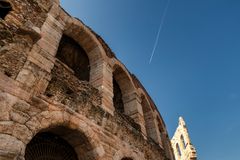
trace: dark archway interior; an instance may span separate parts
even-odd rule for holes
[[[131,158],[122,158],[122,160],[134,160]]]
[[[164,133],[164,129],[160,119],[158,116],[157,119],[158,127],[160,134],[163,134]]]
[[[88,81],[89,81],[90,75],[90,66],[89,59],[85,51],[84,50],[76,41],[69,37],[65,35],[64,34],[60,42],[60,43],[56,57],[62,62],[72,69],[73,70],[75,75],[79,80]]]
[[[96,159],[96,155],[90,154],[93,150],[94,149],[89,140],[83,133],[78,131],[79,130],[74,130],[61,126],[57,126],[50,128],[46,129],[41,132],[40,132],[35,136],[33,138],[27,145],[25,155],[25,160],[94,160]]]
[[[8,2],[4,0],[0,0],[0,18],[4,19],[8,13],[12,10],[11,4]]]
[[[113,90],[114,92],[113,103],[116,110],[121,113],[124,113],[124,105],[122,97],[122,93],[119,85],[115,79],[114,77],[113,80]]]
[[[141,104],[143,108],[143,112],[146,113],[150,112],[151,111],[150,107],[147,102],[145,98],[143,97],[145,96],[141,96],[141,100],[142,98]]]
[[[61,138],[61,137],[49,132],[44,132],[36,135],[28,145],[27,145],[25,157],[26,160],[78,160],[77,155],[74,150],[74,149],[68,142]]]

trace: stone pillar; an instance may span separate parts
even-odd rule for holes
[[[164,148],[163,139],[165,139],[164,136],[165,138],[164,132],[163,132],[159,118],[157,117],[157,113],[155,113],[155,118],[156,116],[155,120],[155,124],[157,129],[157,138],[156,139],[158,144],[163,148]]]
[[[141,104],[141,99],[136,92],[131,92],[133,93],[124,93],[123,96],[124,110],[125,114],[129,116],[134,119],[134,121],[140,125],[141,126],[141,130],[144,135],[146,135],[145,120],[144,122],[143,110]]]
[[[174,159],[173,151],[171,143],[168,136],[167,131],[164,131],[161,135],[161,137],[162,145],[165,151],[168,158],[172,160]]]
[[[158,130],[158,128],[156,124],[154,116],[152,112],[153,111],[149,111],[146,113],[144,113],[145,119],[145,123],[147,135],[149,137],[157,143],[159,143]]]
[[[64,27],[64,23],[60,20],[57,20],[56,17],[59,13],[59,8],[58,4],[54,3],[41,29],[41,39],[34,44],[32,49],[28,55],[27,61],[17,77],[16,80],[23,84],[26,88],[30,88],[35,93],[43,93],[47,87],[50,76],[51,69],[54,67],[55,58],[54,58],[57,51]]]
[[[25,144],[17,139],[17,138],[11,136],[6,134],[0,134],[0,160],[24,160],[24,156],[23,158],[25,148]]]
[[[100,91],[100,92],[102,96],[102,108],[108,112],[113,115],[114,109],[113,103],[112,98],[113,100],[113,94],[112,90],[113,86],[112,81],[112,69],[107,62],[102,59],[100,59],[91,65],[90,80],[90,84],[91,84]]]

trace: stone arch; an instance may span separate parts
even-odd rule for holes
[[[63,35],[60,42],[56,56],[59,60],[65,64],[72,70],[74,74],[79,80],[88,81],[89,81],[90,75],[90,68],[89,59],[86,53],[82,47],[74,40],[72,38],[65,35]]]
[[[64,111],[44,111],[35,117],[31,118],[26,124],[28,128],[32,131],[33,135],[24,143],[28,144],[32,138],[36,135],[41,132],[50,132],[56,134],[66,140],[69,144],[73,146],[75,150],[78,155],[78,159],[81,160],[88,159],[93,160],[103,156],[105,152],[104,151],[103,147],[101,144],[99,139],[93,130],[89,127],[87,127],[88,125],[85,121],[80,119],[79,117],[75,115],[71,115],[71,114]],[[86,145],[87,151],[86,149],[84,155],[82,151],[84,151],[81,147],[81,143],[88,144]],[[72,140],[71,137],[76,137]],[[76,139],[78,139],[81,141],[76,141]],[[61,134],[59,135],[58,133],[62,133],[62,136]],[[83,158],[80,157],[82,154]]]
[[[152,103],[150,98],[149,100],[149,97],[146,92],[147,91],[145,91],[140,87],[137,86],[137,90],[139,95],[141,95],[141,98],[145,97],[143,98],[146,99],[147,103],[152,111],[153,113],[156,109],[154,106],[153,101]]]
[[[90,71],[90,83],[94,85],[93,86],[98,88],[98,87],[102,85],[102,84],[101,80],[99,83],[99,76],[100,78],[104,75],[99,74],[103,68],[104,58],[106,58],[106,54],[102,46],[93,33],[89,28],[84,25],[81,21],[71,17],[69,17],[65,22],[66,24],[64,29],[63,34],[73,39],[74,40],[83,48],[87,55],[89,59]]]
[[[84,160],[88,159],[90,160],[94,160],[97,158],[94,154],[94,149],[91,143],[90,139],[88,139],[84,133],[76,129],[70,129],[64,126],[59,125],[61,126],[50,127],[42,130],[34,136],[32,140],[27,144],[25,155],[26,160],[30,160],[44,156],[54,157],[58,160],[61,158],[64,160]],[[37,147],[38,151],[35,151]]]
[[[172,152],[172,149],[171,142],[170,142],[168,134],[164,123],[161,116],[160,115],[159,113],[156,118],[159,131],[159,143],[161,146],[165,151],[168,158],[172,158],[173,156],[171,150]]]
[[[145,159],[143,154],[137,151],[134,151],[130,149],[120,149],[122,150],[118,150],[115,154],[114,153],[113,160],[145,160]]]
[[[125,115],[130,115],[132,106],[130,106],[129,102],[131,102],[131,95],[135,93],[135,88],[130,76],[126,70],[122,67],[119,65],[115,65],[113,68],[113,94],[114,92],[113,102],[115,109],[121,112],[127,114]]]
[[[165,143],[164,145],[164,142],[166,138],[165,135],[166,137],[166,132],[165,127],[164,127],[162,122],[159,117],[158,115],[157,118],[157,123],[159,134],[159,142],[164,148]]]
[[[48,131],[41,132],[34,136],[32,140],[27,144],[26,149],[25,156],[25,160],[39,160],[43,159],[62,160],[77,160],[81,158],[81,150],[76,150],[74,145],[78,140],[78,144],[79,142],[82,138],[81,136],[77,134],[73,135],[74,131],[70,132],[67,132],[67,129],[63,130],[63,132],[51,133],[55,130],[51,129],[52,130]],[[74,141],[71,139],[75,139],[75,143],[71,142]],[[70,133],[67,136],[66,133]],[[71,136],[77,136],[75,137],[69,137]],[[65,139],[68,138],[67,140]]]
[[[142,131],[141,132],[145,134],[145,131],[143,113],[141,105],[141,99],[134,84],[131,74],[128,71],[123,64],[121,64],[118,60],[114,59],[111,60],[113,60],[112,67],[113,65],[112,82],[113,80],[112,87],[113,99],[113,102],[115,110],[128,116],[132,118],[138,125],[137,129]],[[124,108],[119,111],[117,106],[116,108],[116,101],[115,97],[117,92],[120,92],[118,98],[120,102],[122,102],[123,105],[118,108]],[[115,84],[114,86],[114,82],[115,80]],[[116,86],[117,83],[117,88]]]
[[[157,116],[157,120],[159,132],[161,133],[165,133],[165,128],[159,116]]]
[[[159,143],[159,138],[158,136],[157,127],[155,122],[154,113],[151,107],[151,105],[148,100],[143,94],[141,97],[141,105],[143,109],[144,120],[145,124],[146,132],[147,136],[153,140],[157,143]]]
[[[112,76],[112,71],[110,66],[108,63],[109,56],[108,58],[102,44],[97,37],[97,36],[90,28],[85,25],[79,20],[70,16],[62,9],[60,9],[60,16],[63,21],[63,28],[61,28],[62,33],[61,34],[69,37],[72,39],[83,49],[87,56],[89,61],[89,68],[90,72],[89,77],[89,81],[92,86],[99,90],[99,94],[100,93],[102,98],[102,102],[101,107],[105,110],[112,114],[113,114],[114,110],[112,103],[112,98],[111,91],[112,87],[108,85],[112,83],[111,74]]]
[[[44,111],[32,117],[24,124],[20,124],[12,121],[0,121],[0,149],[3,149],[7,151],[6,156],[17,157],[24,157],[26,148],[26,145],[30,143],[30,142],[38,133],[45,132],[49,131],[54,133],[58,133],[58,127],[63,128],[71,132],[67,132],[76,137],[84,137],[88,145],[88,150],[84,156],[85,158],[90,160],[99,159],[104,156],[105,152],[103,146],[102,146],[98,137],[85,120],[81,119],[78,115],[73,114],[66,111]],[[74,142],[70,140],[70,142],[68,136],[60,135],[68,141],[72,145],[76,145],[75,148],[80,149],[77,144],[73,144]],[[2,154],[0,157],[1,158]],[[83,159],[78,159],[81,160]]]

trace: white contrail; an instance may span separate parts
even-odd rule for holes
[[[156,48],[159,40],[160,33],[161,33],[164,22],[168,9],[170,2],[170,0],[167,0],[167,4],[164,10],[161,20],[158,31],[155,43],[153,48],[149,62],[149,65],[152,61],[153,57],[155,53]]]

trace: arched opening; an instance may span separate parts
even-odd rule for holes
[[[113,79],[113,91],[114,95],[113,99],[113,103],[116,110],[121,113],[124,113],[124,105],[122,97],[122,93],[120,87],[114,77]]]
[[[151,138],[156,142],[158,143],[157,132],[156,133],[157,129],[157,128],[154,122],[154,116],[151,109],[149,104],[144,96],[142,94],[141,100],[142,98],[141,105],[143,109],[143,113],[144,117],[145,125],[147,136]]]
[[[28,160],[77,160],[77,156],[73,148],[69,143],[59,136],[56,135],[49,132],[44,132],[36,135],[28,145],[26,150],[26,154],[25,159]]]
[[[131,77],[128,72],[123,66],[117,64],[113,67],[114,69],[112,82],[113,88],[113,104],[116,112],[118,113],[122,113],[123,114],[119,114],[132,125],[135,129],[140,130],[144,127],[140,126],[144,123],[142,123],[143,118],[142,111],[140,105],[140,98],[139,98],[133,83]]]
[[[85,51],[84,50],[76,41],[69,37],[65,35],[64,34],[60,42],[56,57],[62,62],[67,65],[67,66],[73,70],[74,74],[79,80],[88,81],[89,81],[90,77],[90,68],[89,59]]]
[[[113,73],[113,92],[114,94],[113,99],[113,103],[116,110],[117,111],[121,113],[125,113],[125,115],[128,111],[125,104],[126,102],[126,98],[129,97],[129,93],[130,93],[132,88],[130,84],[130,80],[129,79],[123,70],[119,67],[117,67]]]
[[[180,156],[181,158],[181,152],[178,142],[176,145],[176,149],[179,157]]]
[[[86,136],[82,133],[76,130],[69,129],[65,127],[59,127],[61,126],[57,127],[56,127],[44,130],[41,132],[35,135],[33,138],[27,145],[25,153],[25,159],[28,160],[90,160],[95,160],[94,154],[90,154],[93,150],[92,146]]]
[[[161,122],[159,117],[157,117],[157,122],[160,136],[160,142],[163,146],[164,145],[163,142],[165,139],[164,135],[163,132],[164,134],[164,129]]]
[[[128,75],[128,73],[122,66],[116,65],[114,66],[113,79],[113,94],[114,92],[113,102],[115,109],[123,113],[123,112],[127,115],[131,116],[134,113],[132,112],[137,112],[133,109],[137,109],[132,105],[136,105],[136,96],[134,88],[134,84],[132,83],[130,75]]]
[[[182,143],[182,144],[185,150],[186,146],[186,144],[183,136],[182,134],[180,138]]]
[[[0,0],[0,17],[1,19],[5,19],[5,18],[7,15],[12,9],[12,7],[10,3],[5,0]]]

